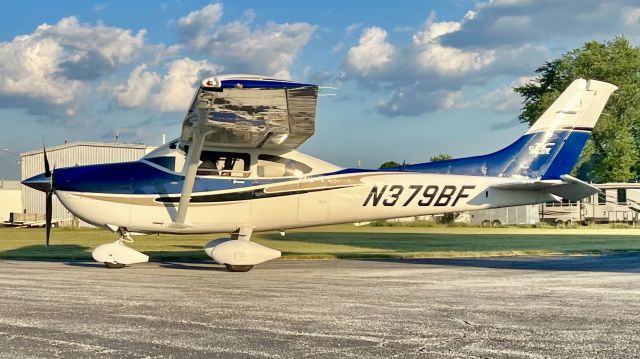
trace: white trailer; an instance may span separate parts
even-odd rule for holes
[[[602,193],[593,195],[578,202],[559,202],[541,204],[540,221],[553,224],[559,224],[580,223],[584,224],[601,223],[636,223],[640,218],[640,183],[607,183],[605,184],[595,184],[595,186],[602,190]]]
[[[480,225],[487,227],[491,226],[495,226],[525,224],[535,224],[539,222],[539,209],[538,205],[522,205],[524,206],[519,206],[472,211],[469,212],[470,216],[470,223]]]

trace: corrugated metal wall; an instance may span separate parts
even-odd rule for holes
[[[60,168],[81,165],[134,161],[140,159],[153,148],[143,145],[96,143],[72,143],[47,149],[47,157],[52,168]],[[42,150],[21,153],[21,176],[22,180],[26,179],[44,172],[44,159]],[[28,213],[45,213],[45,194],[22,185],[22,197],[23,209]],[[59,202],[56,196],[54,196],[53,205],[53,219],[72,219],[73,215]],[[80,221],[80,226],[90,226],[84,222]],[[71,221],[65,221],[65,225],[70,225]]]

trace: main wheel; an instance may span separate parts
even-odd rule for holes
[[[125,264],[117,263],[108,262],[104,262],[105,266],[110,269],[117,269],[125,267]]]
[[[252,265],[236,265],[226,264],[225,262],[225,267],[231,272],[247,272],[251,270],[254,266]]]

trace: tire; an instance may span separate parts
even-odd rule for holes
[[[484,220],[483,222],[482,220],[481,226],[484,227],[490,227],[490,221],[488,220]]]
[[[252,265],[233,265],[224,263],[225,267],[231,272],[247,272],[251,270],[254,266]]]
[[[557,225],[555,226],[559,228],[564,226],[566,224],[561,220],[557,220],[555,224]]]
[[[491,224],[492,227],[501,227],[502,225],[502,223],[498,220],[494,220]]]
[[[119,269],[125,267],[125,264],[117,263],[108,262],[104,262],[105,266],[110,269]]]

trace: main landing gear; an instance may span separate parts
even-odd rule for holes
[[[221,238],[210,241],[205,246],[204,250],[206,254],[219,264],[223,264],[231,272],[249,272],[255,265],[281,257],[281,252],[250,241],[253,228],[248,226],[243,226],[228,238]],[[148,256],[125,245],[133,242],[130,232],[126,229],[121,227],[110,227],[114,232],[119,234],[119,239],[112,243],[103,244],[95,248],[92,254],[93,259],[100,263],[104,263],[107,268],[121,268],[132,264],[149,262]]]
[[[125,229],[120,227],[115,230],[119,235],[121,237],[116,241],[112,243],[103,244],[95,248],[92,254],[93,259],[99,262],[104,263],[107,268],[113,269],[122,268],[127,265],[139,263],[148,262],[149,258],[148,256],[131,248],[126,246],[125,243],[132,243],[133,241],[129,232]]]
[[[237,231],[231,234],[231,238],[221,238],[210,241],[205,246],[204,250],[206,254],[218,263],[224,264],[227,269],[232,272],[246,272],[252,269],[255,265],[281,257],[281,252],[250,241],[253,228],[248,226],[243,226]]]

